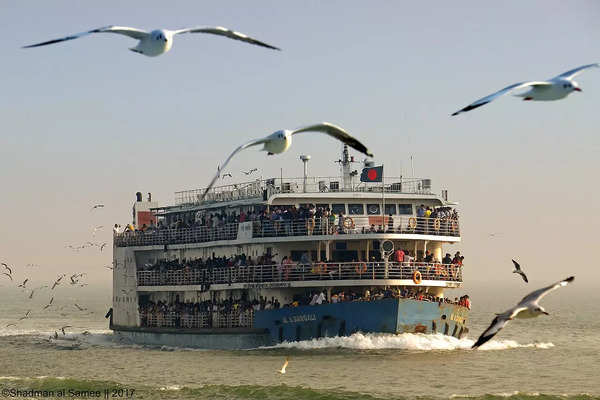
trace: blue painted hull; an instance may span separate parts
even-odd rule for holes
[[[406,299],[386,299],[377,301],[361,302],[347,302],[311,306],[291,307],[274,310],[255,311],[253,328],[221,329],[200,329],[194,330],[174,328],[144,328],[111,326],[115,334],[135,343],[157,346],[170,346],[212,349],[246,349],[272,345],[285,341],[308,340],[323,337],[348,336],[356,332],[371,333],[440,333],[460,337],[468,332],[465,325],[468,312],[466,308],[450,304],[442,304]]]
[[[468,312],[466,308],[451,304],[443,304],[407,299],[385,299],[376,301],[364,302],[348,302],[259,311],[255,313],[254,328],[266,329],[274,342],[305,340],[322,337],[347,336],[359,331],[365,333],[441,333],[458,337],[466,334],[468,330],[465,324]]]

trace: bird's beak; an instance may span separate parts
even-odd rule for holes
[[[541,312],[546,315],[550,315],[548,312],[544,311]]]
[[[582,89],[577,87],[573,89],[575,91],[582,92]]]

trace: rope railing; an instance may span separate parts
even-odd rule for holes
[[[375,215],[373,216],[348,216],[341,218],[330,219],[326,218],[314,218],[287,220],[273,220],[251,221],[252,238],[302,236],[356,234],[386,233],[446,236],[456,237],[460,236],[459,223],[457,219]],[[150,230],[118,233],[114,237],[114,242],[117,247],[201,243],[225,240],[237,240],[239,223],[235,222],[216,227],[199,226],[187,228],[165,228]]]
[[[422,280],[448,281],[462,282],[462,265],[451,264],[410,262],[389,262],[386,269],[385,262],[369,263],[361,262],[339,263],[325,263],[321,262],[310,265],[296,264],[245,266],[238,266],[196,270],[189,268],[178,270],[156,271],[137,271],[138,286],[193,285],[202,285],[206,290],[212,284],[253,283],[286,282],[299,281],[334,280],[414,279],[417,270]]]

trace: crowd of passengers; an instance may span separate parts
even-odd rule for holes
[[[146,263],[139,267],[139,271],[156,271],[160,272],[188,270],[189,271],[210,270],[220,268],[228,268],[244,266],[273,265],[277,267],[278,272],[288,272],[297,266],[305,266],[308,272],[320,263],[310,261],[307,253],[304,253],[298,262],[294,262],[291,257],[283,256],[280,262],[276,261],[273,255],[265,254],[256,258],[242,254],[229,257],[224,256],[218,257],[213,253],[212,257],[189,259],[176,259],[170,260],[160,259],[153,263]],[[435,258],[432,252],[427,250],[423,257],[414,257],[409,250],[397,250],[394,255],[392,261],[402,263],[430,263],[451,264],[459,266],[463,265],[464,258],[458,250],[452,257],[449,252],[440,260]],[[380,262],[379,253],[377,256],[373,256],[371,262]],[[331,263],[331,262],[325,260],[324,264]]]
[[[237,212],[233,211],[228,213],[223,210],[218,212],[189,214],[168,224],[163,220],[159,220],[157,224],[151,223],[138,228],[128,225],[124,232],[132,231],[152,233],[167,228],[176,230],[201,227],[211,230],[221,229],[230,224],[252,221],[260,222],[255,233],[260,236],[281,236],[321,234],[368,233],[400,232],[413,231],[420,233],[436,229],[441,229],[448,231],[452,221],[458,221],[458,212],[450,207],[432,207],[421,205],[417,208],[414,226],[403,227],[395,224],[394,217],[391,213],[385,217],[385,223],[378,225],[364,226],[356,230],[352,219],[340,212],[336,215],[329,207],[318,207],[312,204],[298,206],[273,206],[257,211],[250,210]],[[120,226],[115,225],[115,233],[121,233]],[[439,220],[440,226],[434,227],[434,220]],[[235,229],[231,232],[237,233]]]
[[[403,288],[395,289],[388,288],[359,291],[353,290],[340,290],[333,292],[329,299],[324,291],[313,291],[300,295],[295,295],[290,302],[282,305],[275,297],[268,299],[264,297],[250,301],[245,299],[228,299],[217,302],[208,301],[198,302],[181,302],[178,295],[173,303],[147,301],[139,305],[140,320],[142,326],[150,326],[152,321],[154,326],[166,326],[165,321],[173,321],[174,327],[181,327],[186,318],[202,316],[206,317],[206,323],[208,327],[212,326],[212,318],[208,318],[208,315],[228,316],[239,319],[238,326],[243,324],[241,317],[254,311],[276,309],[289,307],[310,306],[323,304],[359,301],[375,301],[385,299],[412,299],[420,301],[435,302],[441,307],[442,304],[453,304],[462,306],[471,309],[471,302],[467,294],[453,300],[432,295],[421,290]]]

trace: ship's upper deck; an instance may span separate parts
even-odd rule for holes
[[[433,240],[447,242],[460,242],[458,214],[447,198],[447,190],[437,195],[432,190],[432,181],[428,179],[387,176],[383,174],[383,167],[375,167],[366,161],[362,177],[357,170],[351,171],[354,161],[345,146],[339,161],[341,173],[338,177],[306,175],[300,178],[281,177],[255,180],[213,187],[204,195],[206,188],[175,192],[175,205],[159,207],[141,201],[141,193],[134,206],[135,226],[115,236],[115,243],[117,247],[199,244],[203,247],[212,246],[235,246],[252,243],[336,240],[337,235],[344,235],[344,240]],[[378,169],[376,179],[366,178],[374,169]],[[146,215],[140,219],[138,209]]]
[[[315,176],[295,178],[279,178],[261,179],[233,184],[224,185],[211,188],[203,201],[200,200],[205,188],[175,192],[175,207],[167,207],[163,211],[172,211],[185,208],[207,208],[238,204],[248,204],[268,201],[278,194],[284,194],[288,197],[323,197],[334,198],[357,194],[372,195],[378,197],[395,194],[396,195],[402,194],[428,198],[437,197],[432,192],[430,179],[394,177],[384,177],[382,182],[374,183],[357,181],[354,174],[346,181],[338,177],[325,177]]]

